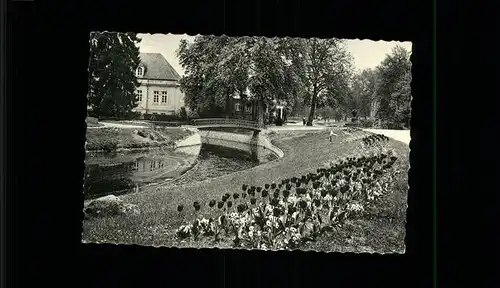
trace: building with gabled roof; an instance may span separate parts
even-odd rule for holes
[[[140,53],[141,62],[136,71],[136,76],[141,86],[137,88],[138,104],[134,111],[139,112],[143,115],[150,114],[171,115],[179,112],[184,105],[184,95],[180,90],[180,86],[179,81],[181,77],[160,53]]]

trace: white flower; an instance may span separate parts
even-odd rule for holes
[[[265,211],[268,213],[272,213],[273,211],[273,207],[272,209],[271,205],[266,205]]]
[[[272,227],[271,221],[267,220],[266,222],[266,226],[271,227]]]
[[[299,200],[299,198],[295,196],[291,196],[288,198],[288,202],[292,204],[296,204]]]
[[[273,216],[269,216],[270,222],[271,220],[272,226],[273,226],[277,228],[279,223],[278,222],[279,218],[278,220],[278,217]]]
[[[354,204],[349,204],[348,206],[348,210],[352,211],[359,212],[364,210],[364,207],[358,203],[352,203]]]
[[[253,231],[249,231],[248,234],[249,237],[252,238],[253,238],[254,234],[253,236]]]
[[[254,227],[252,226],[251,226],[248,228],[250,229],[248,230],[253,232],[254,231]]]
[[[260,230],[258,231],[257,232],[257,236],[260,237],[261,237],[261,233],[262,234]]]

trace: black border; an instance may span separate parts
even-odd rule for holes
[[[376,287],[430,287],[432,283],[432,145],[432,75],[432,3],[428,1],[400,2],[347,1],[318,4],[306,1],[260,1],[260,2],[229,1],[190,3],[184,1],[173,4],[112,2],[32,3],[25,2],[9,3],[15,25],[13,57],[16,66],[10,68],[16,82],[15,97],[8,98],[11,123],[25,129],[11,129],[6,140],[15,139],[15,144],[9,146],[10,153],[21,156],[8,164],[10,185],[9,215],[14,215],[17,222],[8,261],[18,274],[25,268],[30,272],[23,277],[13,278],[21,287],[34,280],[41,283],[94,286],[132,286],[135,279],[140,287],[157,282],[164,286],[189,286],[213,284],[218,287],[246,285],[258,286],[277,285],[314,287],[324,280],[329,286]],[[411,163],[407,237],[407,253],[403,255],[380,255],[309,252],[273,252],[206,249],[176,249],[107,245],[84,245],[80,243],[82,197],[72,192],[81,190],[84,149],[85,96],[87,87],[88,33],[92,30],[125,31],[167,33],[248,35],[271,36],[329,37],[413,41],[413,83]]]

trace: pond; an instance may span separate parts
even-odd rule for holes
[[[111,194],[118,195],[134,192],[138,192],[148,186],[160,184],[164,187],[170,185],[182,185],[190,182],[208,179],[251,168],[269,161],[277,159],[275,155],[266,149],[260,147],[251,149],[249,144],[248,151],[257,149],[259,154],[257,158],[250,153],[241,149],[237,149],[203,143],[202,145],[180,148],[176,150],[168,149],[153,150],[142,152],[96,153],[87,155],[85,172],[84,193],[86,200]],[[192,168],[191,165],[197,157],[197,162]]]

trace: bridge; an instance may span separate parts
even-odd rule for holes
[[[248,120],[237,119],[223,118],[208,118],[206,119],[197,119],[193,120],[195,126],[199,128],[213,128],[222,127],[239,128],[252,130],[257,133],[263,130],[265,128],[260,126],[257,122]]]

